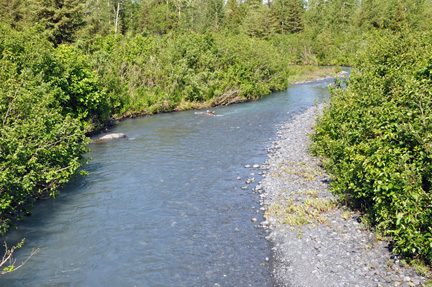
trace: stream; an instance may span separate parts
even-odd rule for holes
[[[14,253],[18,263],[26,259],[32,248],[40,248],[40,252],[29,260],[21,269],[0,277],[0,286],[271,286],[271,247],[265,239],[266,231],[256,227],[263,219],[259,204],[259,195],[251,191],[261,178],[259,169],[245,168],[245,165],[261,164],[266,160],[267,152],[278,126],[328,96],[327,85],[334,81],[330,79],[306,84],[292,85],[288,90],[272,94],[262,100],[212,109],[216,114],[210,117],[202,111],[190,111],[123,120],[108,131],[125,133],[128,138],[90,145],[91,151],[87,156],[93,158],[85,168],[90,174],[85,177],[79,176],[67,184],[56,199],[45,200],[38,203],[31,216],[20,222],[17,230],[11,230],[1,240],[12,244],[26,237],[25,246]],[[256,181],[248,185],[244,182],[250,177]],[[258,222],[252,222],[251,218],[257,218]]]

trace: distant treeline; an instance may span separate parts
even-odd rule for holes
[[[255,0],[102,0],[0,0],[0,20],[8,24],[14,29],[22,30],[32,26],[37,27],[37,31],[56,46],[63,43],[74,43],[81,47],[87,47],[98,38],[111,35],[133,37],[140,35],[146,37],[160,36],[170,34],[181,34],[193,32],[200,34],[210,31],[221,34],[244,35],[257,39],[266,39],[284,46],[293,63],[329,65],[353,65],[356,51],[364,47],[364,34],[377,29],[383,29],[395,31],[408,28],[414,30],[429,30],[432,23],[432,4],[427,0],[272,0],[265,1]]]
[[[82,164],[89,133],[103,126],[110,118],[214,106],[257,99],[274,91],[285,89],[289,83],[303,74],[316,70],[316,65],[359,65],[363,73],[370,67],[358,62],[356,55],[382,36],[382,33],[396,34],[405,31],[420,32],[431,27],[432,3],[424,0],[361,1],[351,0],[276,0],[264,2],[257,0],[242,1],[232,0],[106,0],[0,0],[0,234],[7,231],[14,222],[28,214],[37,199],[54,196],[60,187],[71,178]],[[391,64],[377,57],[373,67],[385,67]],[[386,36],[384,42],[395,40]],[[354,77],[361,81],[363,74]]]

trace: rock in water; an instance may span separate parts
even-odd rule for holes
[[[94,141],[94,143],[99,143],[115,139],[126,138],[126,135],[122,133],[112,133],[114,134],[109,134],[105,135],[102,137]]]

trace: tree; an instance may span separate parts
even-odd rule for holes
[[[123,7],[120,11],[119,15],[120,28],[121,33],[124,35],[130,31],[133,35],[138,29],[139,21],[140,9],[140,5],[136,1],[130,0],[126,0],[125,2],[124,0],[122,7]]]
[[[24,8],[23,0],[0,0],[0,20],[1,20],[9,24],[12,28],[16,28],[19,24],[19,22],[23,19],[24,11],[23,12]]]
[[[279,33],[297,33],[303,30],[304,26],[303,19],[304,10],[302,0],[275,0],[272,6],[272,13],[275,19],[276,31]]]
[[[150,25],[151,20],[150,19],[150,10],[149,1],[147,0],[142,0],[139,12],[138,28],[138,32],[143,33],[143,32],[147,32]]]
[[[151,33],[163,35],[177,28],[179,23],[178,10],[174,4],[174,0],[154,0],[142,2],[144,6],[141,6],[139,20],[140,26],[139,31],[147,31]]]
[[[240,11],[238,0],[228,0],[226,7],[226,26],[230,32],[231,31],[237,32],[240,25],[241,25],[242,20],[241,9]]]
[[[289,8],[287,18],[286,17],[288,31],[291,33],[297,33],[303,30],[304,26],[303,21],[303,14],[304,10],[303,5],[303,1],[301,0],[291,0],[289,3]]]
[[[252,37],[265,38],[269,38],[273,31],[274,25],[274,21],[271,21],[272,17],[270,11],[267,6],[262,5],[258,8],[254,9],[249,9],[249,10],[242,24],[242,28],[248,35]]]
[[[83,3],[78,0],[54,0],[50,1],[46,0],[35,2],[36,7],[35,20],[45,28],[45,32],[49,41],[50,41],[56,46],[62,43],[72,42],[73,41],[78,30],[80,28],[84,25]]]
[[[217,31],[222,26],[224,19],[224,0],[209,0],[207,1],[206,22],[206,28],[209,28]]]

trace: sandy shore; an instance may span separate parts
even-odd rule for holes
[[[404,266],[388,249],[389,242],[380,240],[362,224],[360,215],[338,205],[335,198],[328,190],[329,178],[319,165],[319,159],[309,156],[308,149],[310,141],[308,135],[312,130],[316,115],[321,108],[312,107],[280,128],[277,139],[269,150],[268,159],[263,167],[265,175],[263,180],[257,189],[261,194],[261,204],[266,213],[262,227],[270,229],[268,238],[272,247],[272,275],[276,286],[312,286],[422,286],[426,279],[418,274],[414,269]]]

